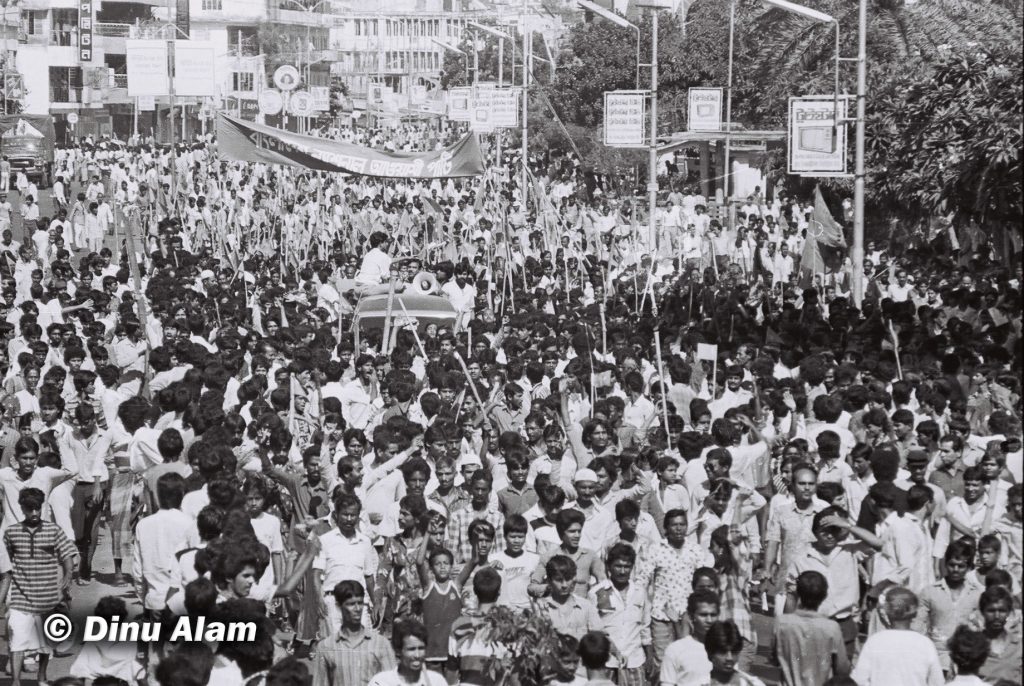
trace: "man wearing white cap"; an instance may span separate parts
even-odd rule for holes
[[[208,295],[207,287],[210,286],[216,277],[215,273],[209,269],[205,269],[200,272],[198,279],[192,289],[205,296]]]
[[[608,530],[615,526],[614,510],[610,511],[596,502],[595,498],[598,480],[596,472],[588,468],[583,468],[576,472],[573,481],[577,497],[573,503],[567,503],[564,509],[576,509],[584,513],[586,519],[579,544],[581,548],[597,551],[603,550],[603,543],[607,535]]]

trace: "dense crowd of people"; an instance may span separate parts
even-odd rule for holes
[[[851,293],[850,260],[808,273],[806,261],[820,223],[813,200],[756,192],[735,207],[735,226],[692,186],[671,183],[651,230],[642,208],[565,154],[532,157],[525,189],[512,156],[477,178],[421,180],[348,177],[225,160],[212,137],[171,148],[89,140],[58,151],[51,208],[38,208],[38,188],[18,183],[18,209],[0,193],[1,536],[0,592],[12,684],[49,680],[53,653],[75,656],[63,684],[396,686],[400,684],[757,685],[755,657],[787,686],[929,686],[1021,683],[1021,269],[1001,267],[984,232],[974,225],[941,231],[912,249],[880,239],[868,245],[863,294]],[[42,625],[53,612],[171,623],[179,616],[255,623],[256,640],[52,643]],[[406,126],[400,131],[335,132],[346,140],[407,151],[451,143],[458,133]],[[373,319],[360,307],[383,295],[384,314]],[[82,604],[101,580],[118,592]],[[100,543],[111,546],[112,567],[94,563]],[[436,302],[437,318],[407,311]]]

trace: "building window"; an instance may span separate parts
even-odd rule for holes
[[[66,47],[76,47],[78,44],[78,24],[79,14],[77,9],[53,9],[51,17],[51,44]]]
[[[248,92],[254,91],[254,74],[251,72],[233,72],[232,77],[232,90]]]
[[[54,103],[80,103],[83,81],[83,73],[81,67],[49,67],[50,101]]]
[[[222,4],[222,0],[202,0],[201,8],[205,11],[221,11],[223,8]]]

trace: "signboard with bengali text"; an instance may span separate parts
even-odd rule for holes
[[[217,80],[215,70],[215,49],[211,41],[180,40],[175,41],[174,52],[175,73],[174,82],[176,96],[212,97],[217,95]]]
[[[515,128],[519,126],[519,113],[520,107],[519,88],[504,88],[493,90],[491,97],[491,117],[493,126],[497,128]]]
[[[126,40],[126,57],[128,84],[128,95],[133,97],[146,96],[162,96],[169,93],[169,85],[166,40]]]
[[[604,93],[604,144],[611,147],[638,148],[647,146],[646,133],[646,123],[647,119],[646,102],[649,95],[648,91],[612,91]]]
[[[493,119],[493,99],[497,91],[495,86],[479,84],[473,90],[471,105],[470,129],[475,132],[482,133],[488,133],[493,132],[495,125]]]
[[[847,176],[847,159],[846,126],[841,123],[836,127],[836,106],[833,96],[790,97],[788,163],[788,173],[818,177]],[[840,121],[846,117],[847,103],[842,97],[838,102]]]
[[[723,88],[690,88],[688,94],[688,131],[721,131],[723,115]]]
[[[94,55],[94,44],[93,35],[95,16],[95,4],[94,0],[82,0],[79,4],[79,62],[92,62]],[[3,7],[7,8],[7,2]]]
[[[472,89],[468,87],[456,87],[450,89],[447,93],[447,116],[450,121],[471,121],[470,109],[472,97]]]

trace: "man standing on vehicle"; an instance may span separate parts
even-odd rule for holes
[[[0,157],[0,191],[6,192],[10,190],[11,168],[10,162],[6,156]]]

